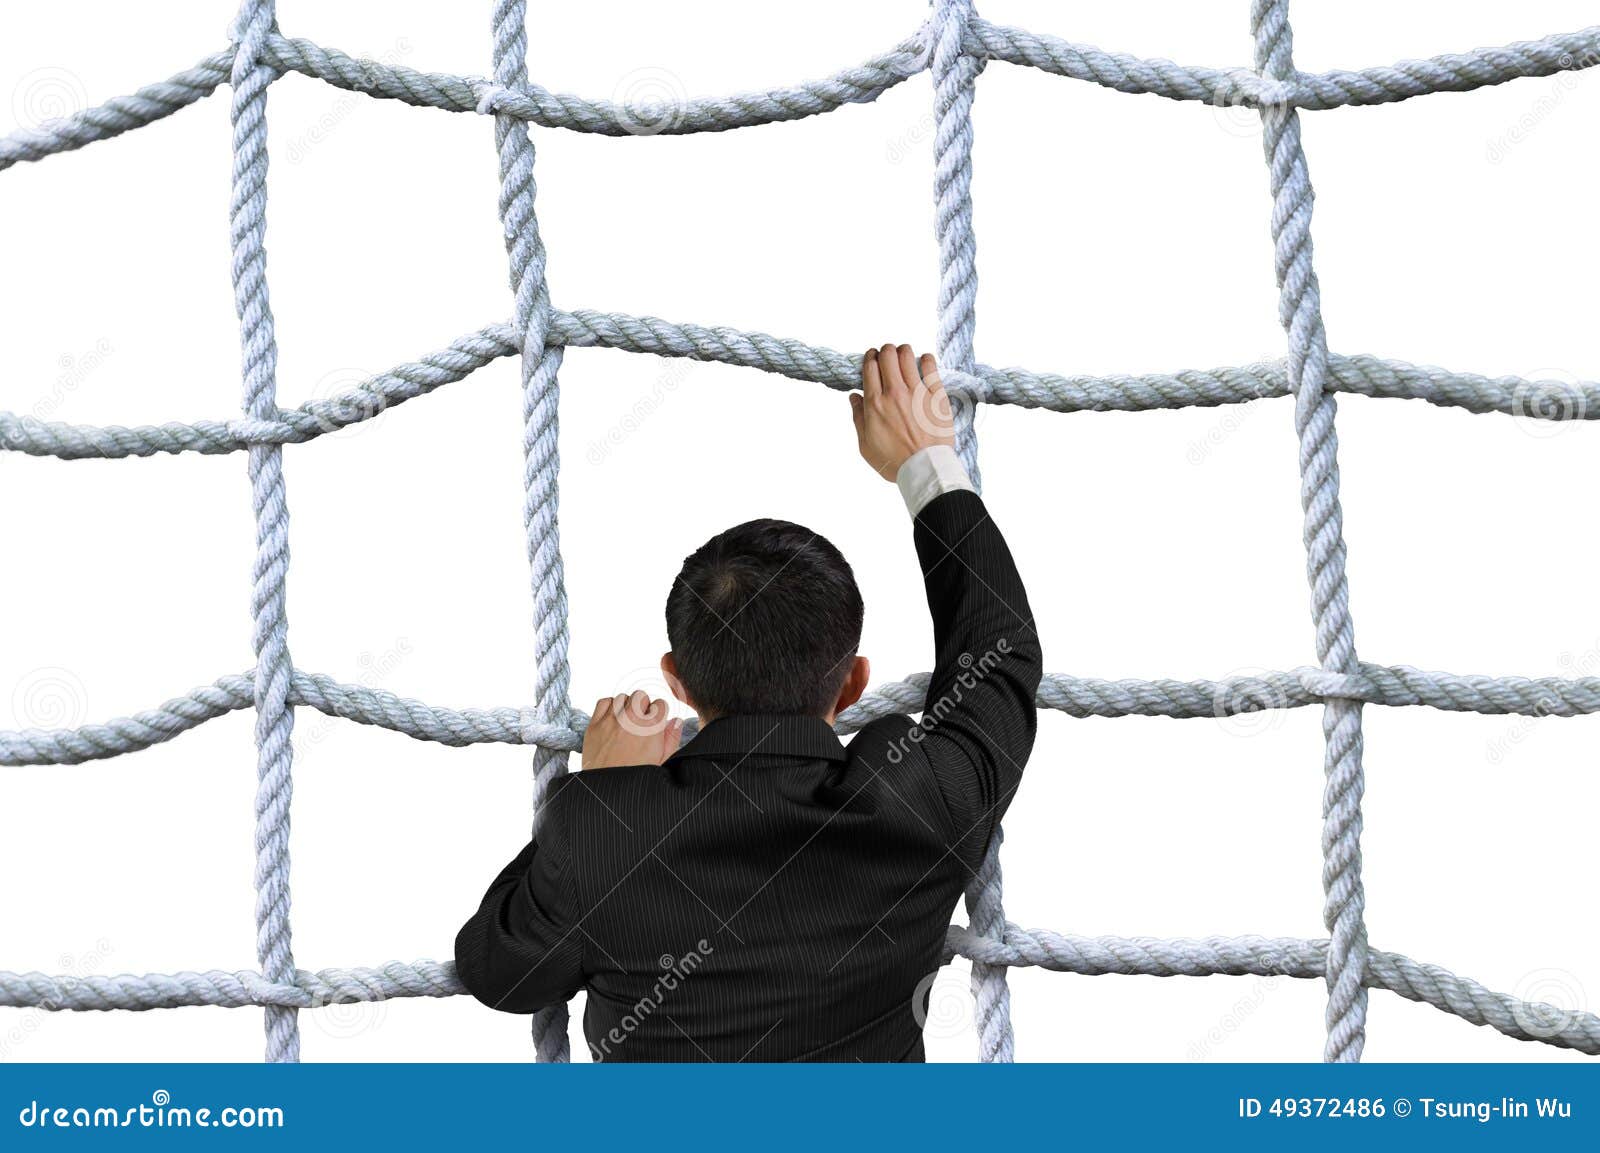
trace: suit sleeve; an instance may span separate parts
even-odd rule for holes
[[[955,849],[976,870],[1017,788],[1036,735],[1036,695],[1042,673],[1041,646],[1025,588],[1001,532],[976,493],[957,490],[938,495],[915,518],[914,537],[934,629],[935,660],[922,721],[923,747],[952,820]]]
[[[461,928],[454,943],[457,973],[464,986],[479,1002],[505,1012],[530,1013],[570,998],[584,983],[579,907],[570,868],[570,851],[565,827],[566,807],[561,801],[563,780],[558,780],[548,795],[535,837],[502,871],[488,889],[477,912]]]

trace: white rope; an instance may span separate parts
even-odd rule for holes
[[[1309,234],[1312,196],[1297,111],[1375,104],[1588,68],[1600,63],[1600,27],[1487,49],[1359,70],[1306,74],[1294,69],[1286,0],[1254,0],[1255,68],[1199,68],[1115,53],[978,19],[969,0],[934,0],[930,21],[892,49],[822,79],[751,94],[689,100],[666,110],[548,92],[527,79],[524,0],[496,0],[493,79],[388,66],[278,33],[273,0],[243,0],[232,46],[169,78],[47,125],[0,136],[0,171],[155,123],[230,84],[235,148],[230,216],[245,398],[239,417],[131,428],[62,423],[0,411],[0,449],[64,459],[139,457],[163,453],[247,453],[258,533],[252,600],[257,666],[130,717],[70,729],[0,732],[0,765],[69,765],[136,752],[240,708],[256,710],[258,971],[73,978],[0,972],[0,1005],[89,1010],[213,1005],[266,1007],[269,1060],[298,1058],[297,1010],[326,1004],[461,993],[451,965],[428,962],[310,973],[295,969],[290,944],[288,847],[293,709],[298,706],[451,746],[493,742],[534,746],[534,812],[588,723],[568,702],[567,617],[557,525],[557,373],[565,346],[596,346],[739,365],[844,390],[859,382],[859,357],[760,333],[551,306],[534,206],[532,124],[609,135],[719,131],[816,115],[875,98],[926,69],[935,92],[935,191],[940,260],[938,350],[955,411],[958,451],[979,480],[972,412],[979,401],[1070,412],[1211,406],[1293,395],[1300,449],[1307,557],[1319,666],[1214,681],[1106,680],[1053,674],[1042,679],[1037,704],[1075,717],[1135,715],[1198,718],[1321,704],[1327,743],[1324,836],[1327,940],[1212,938],[1201,940],[1072,937],[1018,929],[1003,918],[998,834],[967,897],[971,928],[951,927],[948,951],[971,959],[983,1059],[1012,1059],[1006,967],[1031,965],[1083,974],[1278,974],[1327,980],[1328,1059],[1357,1060],[1364,1040],[1366,989],[1385,988],[1513,1036],[1600,1054],[1600,1018],[1493,993],[1442,969],[1367,947],[1360,872],[1361,708],[1365,703],[1540,717],[1600,713],[1600,679],[1468,676],[1359,662],[1351,628],[1339,502],[1334,393],[1401,398],[1549,421],[1600,418],[1600,384],[1481,376],[1327,350]],[[1118,90],[1260,109],[1273,195],[1280,307],[1289,349],[1284,361],[1164,375],[1067,376],[980,365],[974,357],[976,261],[971,215],[973,90],[986,61],[999,60]],[[515,353],[522,358],[525,525],[536,618],[531,706],[452,710],[295,670],[286,643],[287,510],[280,449],[371,418]],[[276,348],[265,272],[266,99],[269,83],[289,70],[377,98],[494,118],[515,315],[331,397],[285,411],[276,406]],[[880,686],[838,719],[843,734],[881,716],[923,708],[926,674]],[[565,1008],[536,1015],[533,1031],[540,1059],[567,1059]]]

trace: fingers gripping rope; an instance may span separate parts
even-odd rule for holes
[[[1358,666],[1349,607],[1339,488],[1334,396],[1325,390],[1329,360],[1310,232],[1313,193],[1300,137],[1299,114],[1293,108],[1263,106],[1261,113],[1274,202],[1273,223],[1281,320],[1289,335],[1288,378],[1296,399],[1296,429],[1299,436],[1305,542],[1319,661],[1329,673],[1356,673]],[[1361,703],[1342,698],[1330,700],[1324,710],[1325,768],[1323,848],[1324,919],[1331,936],[1327,965],[1327,1061],[1359,1061],[1365,1039],[1367,946],[1360,846],[1363,785]],[[1257,67],[1266,78],[1287,81],[1294,76],[1287,0],[1256,0],[1251,14]]]
[[[526,122],[498,115],[494,125],[501,175],[500,215],[504,226],[517,324],[522,334],[522,373],[524,432],[524,521],[533,587],[536,637],[535,720],[547,722],[566,717],[569,685],[567,607],[557,521],[558,481],[558,375],[563,349],[548,343],[552,312],[545,272],[546,255],[535,217],[534,150]],[[502,85],[526,84],[525,0],[498,0],[493,15],[495,80]],[[545,1009],[533,1015],[532,1030],[537,1059],[549,1063],[569,1060],[568,1013],[564,1004]],[[567,753],[541,748],[534,756],[534,828],[552,781],[567,771]]]
[[[252,445],[247,452],[258,538],[252,596],[257,664],[254,677],[255,735],[258,752],[256,815],[258,957],[268,981],[292,981],[294,970],[290,941],[289,843],[293,713],[288,700],[293,667],[288,653],[285,584],[288,566],[288,515],[280,445]],[[267,284],[264,239],[268,155],[265,114],[268,88],[278,73],[261,59],[262,44],[275,27],[275,0],[246,0],[237,16],[238,44],[231,74],[234,171],[230,209],[235,299],[241,327],[245,416],[259,421],[276,418],[276,342]],[[294,1008],[274,1005],[266,1009],[267,1060],[298,1061],[300,1037]]]

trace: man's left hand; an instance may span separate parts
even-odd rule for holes
[[[599,768],[649,764],[658,766],[678,749],[682,734],[682,720],[669,716],[667,701],[651,698],[641,691],[601,699],[597,703],[583,742],[581,768],[585,770]]]

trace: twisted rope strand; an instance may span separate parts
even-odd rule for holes
[[[234,1008],[267,1005],[309,1008],[410,997],[446,997],[464,993],[453,964],[421,960],[409,964],[396,961],[374,968],[297,971],[290,983],[269,982],[258,973],[217,971],[108,976],[50,976],[40,973],[0,972],[0,1006],[62,1011],[139,1011],[197,1006]],[[954,924],[946,932],[945,962],[957,957],[1014,967],[1030,966],[1082,975],[1211,976],[1322,978],[1326,968],[1327,941],[1253,936],[1188,939],[1070,936],[1008,924],[999,941]],[[1438,966],[1372,949],[1366,982],[1520,1040],[1536,1041],[1589,1054],[1600,1054],[1600,1018],[1592,1013],[1497,993]]]
[[[259,767],[256,809],[258,972],[72,978],[0,972],[0,1005],[63,1009],[140,1009],[200,1004],[265,1007],[269,1061],[298,1059],[297,1010],[335,1003],[461,993],[452,966],[429,961],[314,973],[295,970],[290,946],[288,849],[294,705],[453,746],[489,742],[535,745],[534,816],[588,722],[568,701],[567,609],[557,528],[557,373],[567,344],[728,362],[848,390],[858,381],[858,358],[763,334],[598,312],[558,313],[551,307],[534,207],[532,123],[608,135],[719,131],[810,116],[874,99],[926,68],[934,80],[936,217],[941,275],[937,347],[954,403],[958,450],[978,483],[973,411],[978,400],[1063,411],[1155,409],[1295,396],[1308,571],[1320,666],[1205,682],[1044,677],[1037,703],[1076,716],[1218,717],[1323,703],[1326,747],[1323,850],[1328,940],[1085,938],[1018,929],[1003,919],[998,831],[967,897],[971,926],[949,928],[948,952],[972,960],[982,1058],[1013,1059],[1006,966],[1031,965],[1080,973],[1289,975],[1327,980],[1328,1060],[1358,1060],[1363,1045],[1367,987],[1384,987],[1512,1036],[1600,1054],[1600,1017],[1496,994],[1440,968],[1367,947],[1360,863],[1363,702],[1542,717],[1600,712],[1600,679],[1460,676],[1358,662],[1348,604],[1333,393],[1341,391],[1558,420],[1600,417],[1600,385],[1478,376],[1328,351],[1309,234],[1313,198],[1296,111],[1373,104],[1592,67],[1600,62],[1600,27],[1487,49],[1354,71],[1301,74],[1294,69],[1286,0],[1253,0],[1254,70],[1197,68],[1110,52],[977,19],[970,0],[935,0],[931,21],[891,50],[823,79],[759,93],[689,100],[669,109],[553,94],[527,81],[524,0],[498,0],[494,18],[494,79],[423,72],[362,59],[277,33],[274,0],[243,0],[231,47],[168,79],[70,116],[0,137],[0,170],[115,136],[164,118],[231,84],[234,164],[230,219],[244,397],[240,419],[126,428],[69,424],[0,412],[0,449],[65,459],[247,451],[257,535],[252,597],[256,667],[131,717],[71,729],[0,732],[0,765],[73,764],[147,748],[227,713],[254,706]],[[1259,108],[1274,200],[1275,265],[1289,356],[1282,362],[1167,375],[1061,376],[979,366],[973,355],[976,266],[971,214],[971,108],[975,78],[991,58],[1125,91]],[[286,642],[287,513],[281,451],[418,397],[511,353],[521,353],[524,400],[525,525],[536,616],[535,702],[530,708],[448,709],[294,670]],[[276,346],[264,257],[267,87],[286,69],[406,104],[494,116],[516,319],[463,337],[446,349],[374,377],[345,393],[285,412],[276,407]],[[925,705],[927,674],[881,686],[839,717],[839,732]],[[567,1059],[565,1007],[535,1016],[534,1037],[540,1060]]]
[[[1290,107],[1262,107],[1263,139],[1274,200],[1272,223],[1280,298],[1279,317],[1289,337],[1288,377],[1296,398],[1295,424],[1300,443],[1301,498],[1304,511],[1304,536],[1319,661],[1329,673],[1353,674],[1359,670],[1349,609],[1337,457],[1336,402],[1326,388],[1328,356],[1310,228],[1314,197],[1300,134],[1298,113]],[[1363,790],[1361,702],[1335,697],[1324,706],[1325,768],[1323,847],[1324,918],[1331,940],[1327,961],[1328,1004],[1326,1061],[1359,1061],[1365,1037],[1367,951],[1360,846]],[[1282,81],[1294,76],[1287,0],[1255,0],[1251,14],[1257,68],[1266,78]]]
[[[534,598],[536,676],[534,685],[535,719],[546,722],[565,717],[569,709],[568,620],[558,528],[558,372],[563,355],[561,346],[548,343],[552,312],[545,272],[546,254],[535,216],[534,150],[526,123],[503,113],[495,118],[495,137],[500,159],[501,191],[499,206],[508,251],[517,325],[522,334],[521,354],[524,428],[524,519]],[[493,18],[495,80],[506,87],[527,84],[525,0],[497,0]],[[534,1013],[531,1026],[538,1061],[565,1062],[569,1059],[568,1010],[563,1002]],[[534,755],[533,805],[535,829],[549,788],[568,768],[566,753],[543,748]]]
[[[1312,110],[1388,103],[1440,92],[1462,92],[1515,80],[1589,68],[1600,62],[1600,26],[1494,47],[1362,69],[1303,74],[1268,85],[1251,70],[1180,65],[1163,59],[1145,59],[973,18],[963,34],[962,51],[973,57],[998,60],[1125,92],[1250,108],[1271,103]],[[614,136],[634,134],[642,123],[661,135],[721,131],[823,114],[851,103],[869,102],[928,67],[926,26],[891,50],[825,78],[761,92],[687,100],[663,122],[661,108],[547,92],[533,85],[503,86],[478,77],[426,72],[348,55],[305,39],[290,39],[273,32],[260,45],[260,59],[282,70],[298,72],[344,89],[451,112],[503,114],[545,126]],[[161,120],[211,94],[230,76],[235,50],[228,48],[167,79],[62,118],[0,137],[0,170],[85,146]]]
[[[280,445],[253,445],[247,450],[257,537],[252,594],[256,664],[253,693],[258,767],[255,824],[258,952],[263,974],[273,982],[289,982],[294,972],[290,938],[289,843],[293,712],[288,700],[293,665],[288,651],[285,584],[288,566],[288,514]],[[276,417],[276,341],[267,285],[264,240],[268,157],[265,115],[267,91],[278,72],[259,60],[261,44],[275,22],[275,0],[244,0],[238,15],[238,48],[231,75],[234,167],[230,219],[233,252],[233,278],[243,353],[244,415],[264,421]],[[267,1059],[276,1063],[299,1060],[299,1028],[293,1008],[269,1007],[266,1011]]]
[[[61,459],[111,459],[180,453],[217,454],[244,450],[252,445],[303,443],[377,417],[397,405],[463,379],[490,362],[519,352],[523,341],[515,324],[494,324],[461,337],[446,348],[388,370],[332,397],[314,399],[267,419],[206,420],[129,428],[47,421],[0,410],[0,449]],[[957,398],[1060,412],[1133,411],[1240,404],[1290,395],[1285,360],[1170,374],[1071,376],[977,365],[973,372],[946,371],[945,386]],[[551,310],[547,346],[598,347],[741,366],[845,391],[859,386],[860,356],[766,334],[615,313]],[[1414,399],[1476,413],[1500,413],[1531,421],[1600,420],[1600,383],[1468,374],[1365,355],[1330,356],[1325,391],[1394,399]]]
[[[1600,712],[1600,678],[1536,678],[1465,675],[1362,663],[1356,675],[1338,674],[1311,667],[1214,680],[1111,680],[1046,673],[1037,692],[1036,705],[1077,718],[1143,716],[1177,719],[1220,718],[1315,705],[1336,697],[1394,707],[1429,707],[1443,711],[1538,717],[1575,717]],[[579,750],[588,714],[569,706],[564,716],[541,721],[532,707],[447,708],[296,669],[290,683],[288,704],[313,708],[324,714],[453,747],[485,743],[533,745],[563,753]],[[134,715],[68,729],[0,731],[0,766],[71,765],[123,755],[164,743],[206,722],[253,705],[254,673],[233,674]],[[837,718],[836,731],[845,736],[884,716],[921,712],[926,704],[928,673],[917,673],[901,681],[880,684]],[[694,735],[696,721],[686,723],[686,737]]]
[[[983,58],[964,55],[963,42],[974,13],[972,0],[935,0],[931,24],[935,127],[934,151],[935,217],[940,276],[935,352],[942,374],[970,378],[976,370],[974,347],[977,274],[971,198],[973,132],[971,115],[976,79],[984,65]],[[1004,966],[973,963],[970,980],[975,1002],[980,1060],[1009,1063],[1014,1059],[1014,1035],[1010,1015],[1010,997]],[[1004,932],[1003,880],[999,857],[1003,831],[997,826],[979,869],[963,895],[974,931],[997,938]],[[982,491],[975,428],[975,398],[957,393],[950,396],[956,449],[975,487]]]

